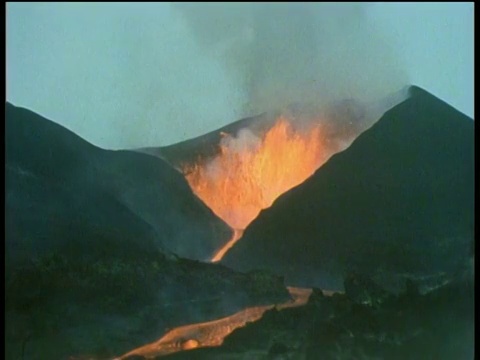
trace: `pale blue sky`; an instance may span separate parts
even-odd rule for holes
[[[323,82],[317,89],[334,97],[367,93],[378,97],[382,92],[398,90],[402,82],[414,83],[442,98],[473,118],[474,58],[473,3],[373,3],[361,6],[369,23],[354,9],[346,16],[330,13],[335,6],[323,7],[318,21],[306,18],[304,30],[300,11],[288,26],[289,15],[278,13],[279,24],[262,20],[249,23],[251,13],[237,5],[234,13],[212,15],[209,8],[182,13],[167,3],[132,4],[32,3],[8,3],[7,11],[7,100],[38,112],[60,123],[96,145],[108,148],[123,148],[166,145],[207,132],[249,114],[246,109],[262,110],[262,106],[278,105],[278,101],[298,101],[307,80]],[[281,49],[265,50],[270,44],[282,46],[283,39],[289,46],[281,50],[290,54],[275,62]],[[252,85],[252,68],[265,83]],[[311,46],[317,40],[322,50],[310,53]],[[312,78],[311,69],[324,73],[317,79]],[[320,54],[323,61],[312,61],[313,54]],[[259,69],[272,70],[273,74],[262,75]],[[257,40],[257,48],[251,46],[252,38]],[[304,33],[309,42],[301,44]],[[250,54],[257,56],[253,63]],[[319,34],[310,35],[318,29]]]
[[[377,21],[396,45],[399,53],[403,56],[409,76],[412,82],[428,90],[448,102],[459,110],[473,118],[474,114],[474,3],[375,3],[371,9],[371,17]]]

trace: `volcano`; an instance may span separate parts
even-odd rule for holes
[[[348,149],[335,155],[306,181],[278,198],[271,207],[263,211],[247,228],[242,238],[225,256],[221,263],[238,270],[267,269],[285,276],[288,284],[299,286],[316,286],[326,288],[341,288],[343,275],[353,271],[381,279],[391,287],[395,285],[394,276],[409,276],[413,274],[418,278],[453,272],[472,254],[474,223],[474,121],[419,87],[411,87],[409,98],[385,113],[379,121],[356,139]]]
[[[339,345],[359,356],[375,341],[378,349],[385,345],[390,355],[400,351],[396,342],[384,342],[384,330],[418,347],[400,346],[405,358],[444,342],[454,320],[460,333],[445,348],[456,353],[472,350],[471,312],[473,301],[470,260],[473,254],[473,121],[420,88],[412,87],[408,99],[388,110],[377,123],[356,138],[366,115],[348,102],[337,105],[336,117],[328,113],[308,118],[289,113],[266,115],[245,119],[201,137],[165,148],[113,151],[99,149],[60,126],[28,110],[7,104],[6,133],[6,279],[7,357],[51,358],[90,354],[95,358],[166,355],[175,358],[225,358],[234,354],[242,356],[306,351],[307,358],[330,357]],[[318,288],[341,290],[327,299]],[[350,342],[351,335],[366,342],[357,349]],[[453,310],[452,318],[438,316],[437,309],[444,313]],[[222,262],[209,264],[180,257]],[[397,314],[407,314],[408,326],[399,318]],[[393,292],[406,285],[406,293]],[[281,338],[288,346],[275,342]]]
[[[365,125],[366,112],[363,104],[359,104],[354,101],[341,101],[321,110],[305,109],[298,106],[291,106],[277,113],[267,114],[240,120],[210,133],[166,147],[142,149],[138,150],[164,159],[184,174],[193,191],[214,213],[228,224],[234,231],[234,235],[223,247],[219,248],[212,261],[219,261],[225,254],[241,237],[244,230],[262,209],[268,208],[278,196],[307,179],[334,153],[346,147]]]

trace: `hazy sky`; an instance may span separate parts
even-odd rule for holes
[[[474,46],[473,3],[382,3],[338,5],[284,5],[250,7],[240,4],[183,8],[169,3],[7,3],[7,100],[35,111],[65,126],[96,145],[107,148],[129,148],[166,145],[205,133],[235,120],[289,101],[316,100],[312,93],[325,99],[368,94],[370,99],[388,91],[397,91],[403,82],[419,85],[473,118],[474,102]]]

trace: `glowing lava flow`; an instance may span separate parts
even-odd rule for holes
[[[175,352],[202,347],[211,347],[220,346],[223,342],[224,338],[236,329],[245,326],[246,323],[255,321],[261,318],[265,311],[272,309],[275,305],[267,305],[248,308],[227,317],[207,322],[182,326],[174,329],[167,333],[159,340],[155,342],[136,349],[122,356],[117,360],[121,360],[133,355],[140,355],[149,358],[166,355]],[[289,287],[288,289],[293,299],[283,304],[277,305],[277,309],[281,309],[301,306],[306,304],[311,294],[311,289]],[[324,291],[324,295],[331,295],[335,292],[329,291]]]
[[[215,158],[190,166],[186,166],[183,171],[189,184],[195,193],[221,218],[235,230],[234,235],[230,241],[214,255],[212,261],[219,261],[223,256],[240,238],[243,231],[252,220],[258,215],[261,210],[271,206],[274,200],[283,193],[306,180],[325,162],[330,154],[319,124],[302,130],[295,129],[286,118],[280,117],[273,126],[260,138],[247,130],[241,131],[234,137],[225,133],[220,146],[220,152]]]
[[[225,254],[241,237],[243,233],[243,230],[234,230],[234,233],[231,239],[217,252],[211,260],[213,262],[217,262],[221,260]]]

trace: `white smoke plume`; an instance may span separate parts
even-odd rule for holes
[[[393,49],[382,37],[368,17],[367,10],[368,4],[350,3],[179,3],[174,6],[183,16],[202,50],[223,59],[229,73],[238,83],[244,94],[243,114],[250,115],[266,111],[274,111],[293,104],[300,104],[317,108],[338,100],[353,99],[359,102],[372,102],[400,89],[409,82]]]

